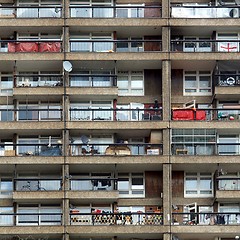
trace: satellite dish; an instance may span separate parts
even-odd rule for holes
[[[64,61],[63,63],[63,67],[65,71],[70,72],[72,71],[72,64],[68,61]]]
[[[232,77],[228,77],[226,81],[228,85],[234,85],[235,83],[235,79]]]
[[[233,18],[239,17],[238,9],[234,8],[230,10],[229,15],[232,19]]]

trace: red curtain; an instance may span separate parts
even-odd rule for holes
[[[43,42],[45,43],[40,43],[39,46],[39,52],[61,52],[61,43],[57,42]]]

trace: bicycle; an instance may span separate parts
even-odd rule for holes
[[[34,185],[31,185],[31,181],[27,181],[27,184],[22,186],[21,191],[45,191],[47,190],[43,187],[41,187],[40,182],[41,181],[36,182],[38,183]]]

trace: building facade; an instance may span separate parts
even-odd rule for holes
[[[152,240],[217,240],[238,239],[240,234],[240,117],[240,44],[240,4],[239,0],[218,0],[214,1],[198,0],[157,0],[133,1],[119,0],[1,0],[0,15],[0,240],[129,240],[133,239]]]

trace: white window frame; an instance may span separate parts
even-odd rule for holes
[[[0,96],[13,96],[13,74],[9,72],[7,73],[0,72]],[[2,82],[6,82],[1,80],[3,79],[1,78],[5,77],[12,78],[12,86],[10,87],[2,87]],[[11,84],[11,81],[7,81],[10,82]]]
[[[183,95],[186,96],[211,96],[212,94],[212,72],[210,71],[203,71],[201,72],[210,72],[208,73],[200,73],[201,71],[185,71],[183,73]],[[194,88],[186,88],[186,78],[187,76],[191,76],[196,78],[196,85],[198,85]],[[200,88],[200,77],[202,76],[206,76],[210,77],[210,87],[202,88]],[[186,89],[192,90],[196,90],[196,92],[186,92]],[[201,90],[209,90],[209,92],[201,92]],[[191,73],[186,73],[188,72],[193,72]]]
[[[209,44],[211,45],[208,47],[204,47],[200,45],[203,43],[199,42],[195,42],[191,43],[192,42],[186,42],[184,41],[183,47],[183,51],[186,52],[211,52],[212,50],[212,45],[211,41]],[[207,41],[212,39],[209,37],[199,37],[191,36],[188,36],[184,37],[184,40],[205,40]],[[186,47],[187,44],[193,44],[193,47]]]
[[[0,217],[0,226],[13,226],[14,224],[14,216],[12,215],[3,215],[1,216]],[[14,210],[12,206],[1,206],[0,209],[0,213],[3,214],[13,214],[14,212]]]
[[[198,197],[204,198],[213,197],[214,192],[214,188],[213,175],[212,173],[197,173],[185,172],[184,175],[184,197],[189,198],[200,198]],[[205,189],[200,189],[200,183],[202,178],[211,178],[212,188],[207,190]],[[186,189],[186,184],[187,178],[196,178],[197,184],[197,189],[190,189]],[[200,192],[203,191],[211,191],[211,194],[205,194]],[[190,191],[196,191],[196,193],[187,193],[187,190]]]
[[[128,179],[128,185],[129,185],[128,189],[119,189],[119,185],[118,186],[119,196],[123,197],[124,198],[140,198],[145,197],[145,174],[143,173],[128,173],[122,174],[120,173],[118,177],[119,178],[124,178]],[[134,186],[132,183],[133,178],[142,178],[143,180],[143,185],[139,186]],[[144,193],[140,194],[135,194],[133,193],[138,191],[142,191]],[[121,193],[121,191],[126,192],[128,192],[128,194],[126,193]],[[119,184],[120,181],[117,183]]]
[[[116,18],[144,18],[144,8],[141,9],[140,7],[144,7],[145,6],[144,2],[143,4],[116,4]],[[117,16],[122,14],[118,14],[118,10],[119,11],[123,12],[123,10],[125,15],[125,11],[127,13],[126,16],[127,17]],[[135,6],[137,11],[138,9],[138,13],[137,16],[133,16],[132,9],[133,11]],[[118,6],[121,7],[127,7],[125,8],[117,8]]]
[[[125,78],[124,81],[127,81],[127,87],[122,88],[118,86],[118,95],[121,96],[144,96],[144,71],[118,71],[118,83],[120,82],[119,78],[121,77]],[[132,87],[132,83],[134,80],[131,79],[134,77],[140,77],[141,79],[135,81],[143,81],[142,82],[142,87]],[[134,90],[138,90],[143,92],[141,94],[137,93],[134,93]],[[125,92],[121,92],[121,90],[123,91]]]
[[[0,199],[5,198],[12,198],[13,186],[13,181],[11,177],[4,176],[0,176]],[[3,190],[2,187],[2,182],[7,182],[5,181],[10,182],[12,182],[12,187],[11,189]]]

